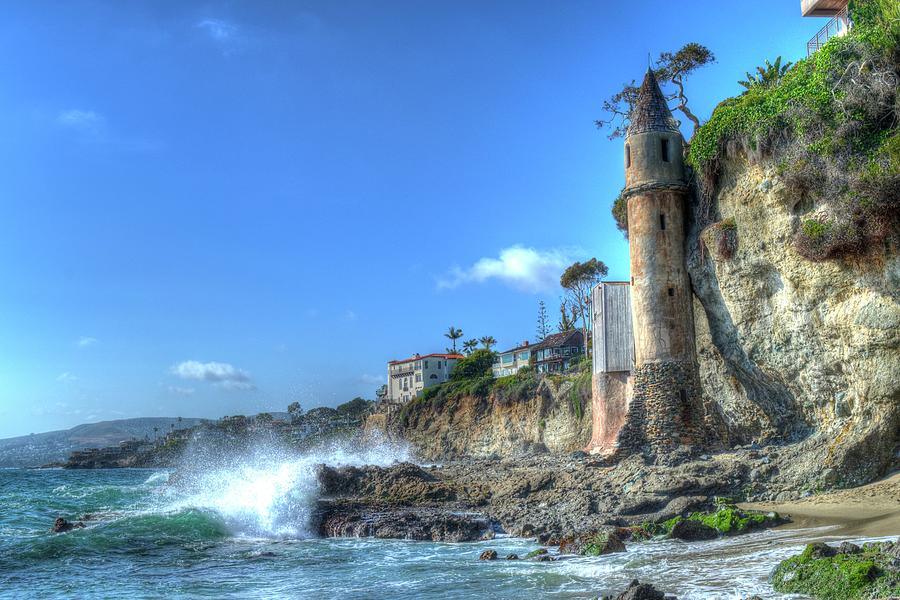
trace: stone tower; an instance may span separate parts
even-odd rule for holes
[[[688,188],[685,180],[682,136],[652,71],[648,69],[632,111],[625,139],[625,164],[628,231],[632,280],[631,299],[635,361],[633,376],[633,394],[629,407],[630,419],[621,435],[624,445],[649,447],[660,459],[679,446],[696,446],[700,441],[702,413],[695,352],[691,289],[685,265],[685,213]]]

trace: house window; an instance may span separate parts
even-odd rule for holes
[[[666,138],[661,138],[661,155],[663,162],[670,162],[669,149],[669,140]]]
[[[428,361],[426,360],[424,361],[423,362],[423,366],[426,370],[428,367]]]
[[[666,225],[665,214],[661,213],[659,217],[660,217],[660,227],[661,231],[666,229]]]
[[[625,148],[625,156],[626,168],[630,168],[631,166],[631,158],[630,145],[626,143]]]
[[[438,379],[438,378],[437,374],[431,374],[430,377],[430,379]]]

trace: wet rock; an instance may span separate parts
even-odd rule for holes
[[[506,555],[506,560],[518,560],[519,558],[519,556],[517,554],[513,553]]]
[[[671,537],[677,539],[688,541],[699,541],[716,539],[719,532],[715,529],[698,521],[687,519],[681,519],[673,527],[671,531]]]
[[[548,554],[544,554],[536,557],[535,560],[538,562],[551,562],[555,560],[553,557]]]
[[[529,559],[536,558],[540,556],[549,554],[547,548],[540,548],[535,550],[531,551],[525,555],[524,559]]]
[[[598,556],[618,552],[626,552],[625,545],[620,538],[614,531],[604,530],[587,535],[579,536],[568,536],[560,541],[559,546],[559,550],[560,554],[576,554],[588,556]]]
[[[337,503],[320,510],[317,516],[319,522],[318,531],[323,537],[371,537],[385,539],[400,539],[424,541],[461,542],[486,540],[495,537],[491,521],[482,515],[475,513],[461,513],[443,509],[400,507],[367,507]]]
[[[487,561],[496,560],[498,556],[497,551],[489,549],[482,552],[479,557],[479,560]]]
[[[678,600],[673,596],[669,596],[658,590],[653,586],[649,584],[642,584],[637,580],[633,580],[625,591],[615,596],[604,596],[602,600]]]
[[[838,551],[839,554],[857,554],[861,552],[861,548],[855,544],[848,542],[844,542],[839,545]]]
[[[838,554],[838,550],[835,548],[830,546],[823,542],[815,542],[807,546],[806,552],[808,553],[808,557],[812,559],[820,559],[833,557]]]
[[[68,532],[75,529],[85,528],[84,522],[80,522],[73,523],[61,517],[58,517],[55,521],[51,529],[51,532],[56,533],[61,533]]]

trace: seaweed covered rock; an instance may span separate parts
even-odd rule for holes
[[[618,552],[626,552],[625,545],[619,537],[613,532],[604,530],[586,535],[578,536],[569,536],[559,541],[559,552],[562,554],[577,554],[585,556],[598,556]]]
[[[638,528],[632,528],[633,539],[643,539],[663,535],[686,541],[697,541],[714,539],[720,535],[728,536],[776,526],[788,522],[777,513],[769,512],[745,511],[732,504],[720,503],[715,510],[706,512],[693,512],[686,517],[678,516],[661,523],[644,523]]]
[[[866,544],[861,548],[852,544],[842,544],[839,549],[822,543],[809,544],[801,554],[780,562],[773,575],[773,586],[778,592],[807,594],[820,600],[866,600],[872,598],[886,598],[900,595],[900,561],[896,556],[900,551],[900,540],[896,542]]]
[[[691,514],[687,519],[698,521],[724,535],[733,535],[747,532],[756,529],[761,529],[775,526],[787,522],[777,512],[767,512],[745,511],[732,504],[720,504],[715,511],[707,513],[696,512]]]
[[[672,528],[670,535],[672,538],[686,541],[698,541],[716,539],[719,534],[717,530],[697,520],[687,519],[679,519]]]

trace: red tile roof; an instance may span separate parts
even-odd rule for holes
[[[415,356],[407,359],[390,361],[388,364],[398,364],[429,358],[460,359],[464,358],[464,356],[460,354],[444,354],[434,353],[430,354],[421,356]]]

